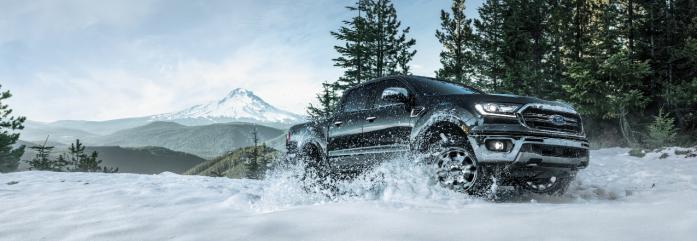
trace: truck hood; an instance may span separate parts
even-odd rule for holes
[[[553,101],[549,101],[533,97],[523,96],[504,94],[477,94],[473,95],[469,95],[468,98],[473,101],[478,103],[487,102],[495,102],[508,103],[523,104],[538,103],[552,105],[558,105],[567,107],[571,107],[558,102]]]
[[[554,108],[559,108],[560,111],[576,112],[572,106],[568,104],[560,102],[543,100],[538,98],[532,97],[503,94],[468,94],[466,95],[457,95],[437,96],[431,97],[435,100],[440,101],[447,101],[473,110],[474,105],[482,103],[504,103],[519,104],[523,105],[528,104],[539,104],[548,106]]]

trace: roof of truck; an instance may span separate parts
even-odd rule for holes
[[[389,75],[391,76],[386,76],[374,79],[361,83],[350,88],[345,91],[348,91],[370,84],[382,81],[388,79],[393,79],[397,78],[408,82],[409,81],[440,81],[454,84],[459,85],[475,90],[479,92],[484,93],[484,92],[477,88],[467,85],[460,83],[430,77],[414,75]]]

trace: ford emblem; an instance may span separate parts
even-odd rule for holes
[[[549,118],[552,123],[556,125],[564,125],[566,122],[564,117],[560,115],[553,115],[549,117]]]

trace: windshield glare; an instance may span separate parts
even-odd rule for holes
[[[428,81],[414,81],[415,87],[420,91],[422,95],[427,96],[455,95],[462,94],[480,94],[481,92],[475,89],[462,85],[445,81],[433,80]]]

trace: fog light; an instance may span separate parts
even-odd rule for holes
[[[510,140],[488,140],[486,143],[487,149],[491,151],[500,152],[508,152],[512,148],[512,144]]]
[[[496,151],[501,151],[505,149],[505,144],[501,141],[494,141],[492,145],[492,149]]]

